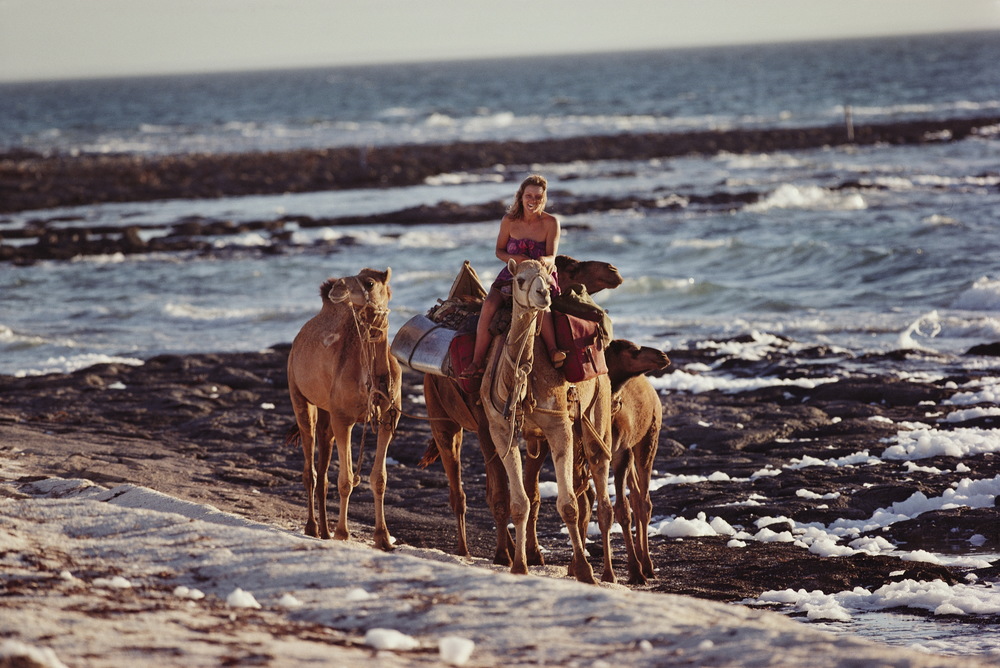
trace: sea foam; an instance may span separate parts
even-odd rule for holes
[[[43,362],[37,368],[19,369],[12,374],[16,377],[22,377],[44,375],[55,373],[69,373],[98,364],[123,364],[133,366],[141,366],[145,363],[141,359],[90,353],[71,356],[65,356],[51,357]]]
[[[168,302],[163,308],[165,314],[176,319],[201,321],[226,320],[252,318],[260,314],[261,309],[247,308],[205,307],[201,307],[190,304]]]
[[[966,310],[989,311],[1000,311],[1000,280],[984,276],[977,279],[970,287],[960,294],[952,304],[952,308]]]
[[[862,196],[856,193],[840,193],[816,186],[803,186],[791,184],[783,184],[759,201],[744,207],[746,211],[762,213],[774,209],[799,209],[825,211],[836,211],[863,210],[867,208],[867,204]]]

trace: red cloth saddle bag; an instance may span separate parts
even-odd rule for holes
[[[452,373],[452,377],[465,392],[470,393],[478,392],[482,377],[464,379],[459,376],[473,362],[474,354],[475,332],[456,335],[449,346],[449,353]]]
[[[600,330],[599,323],[558,311],[552,312],[555,329],[557,346],[568,353],[562,369],[568,382],[582,382],[608,372]]]

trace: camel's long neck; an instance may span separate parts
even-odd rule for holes
[[[500,373],[503,386],[512,387],[516,369],[520,367],[531,367],[533,363],[535,330],[539,311],[518,305],[515,300],[512,311],[511,324],[505,346],[504,362],[501,366]]]

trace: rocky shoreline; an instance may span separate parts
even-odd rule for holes
[[[487,171],[516,179],[506,166],[581,160],[634,160],[700,154],[765,152],[849,144],[844,127],[721,131],[647,135],[596,136],[534,142],[490,142],[213,155],[184,155],[148,157],[124,155],[46,156],[15,151],[0,155],[0,214],[61,206],[118,202],[137,202],[181,197],[191,199],[260,194],[413,185],[441,173]],[[165,224],[92,225],[82,216],[27,217],[25,224],[3,227],[4,217],[0,215],[0,262],[27,264],[43,260],[66,260],[80,256],[161,252],[227,253],[215,243],[218,238],[256,232],[266,241],[254,252],[278,254],[288,248],[294,230],[379,224],[457,224],[498,220],[504,213],[505,201],[463,205],[446,201],[374,215],[329,217],[285,216],[253,221],[236,221],[190,216]],[[558,191],[560,213],[567,216],[612,210],[698,208],[735,210],[758,201],[765,193],[750,189],[732,190],[721,186],[710,192],[679,191],[643,197],[577,197]],[[964,139],[982,127],[1000,124],[1000,117],[872,125],[856,128],[853,143],[916,143]],[[872,184],[846,182],[830,186],[840,190],[878,187]],[[324,246],[350,244],[350,238],[318,243]]]
[[[443,173],[490,170],[497,166],[584,160],[638,160],[724,152],[739,153],[785,151],[849,144],[910,144],[965,139],[978,128],[1000,124],[1000,116],[911,121],[854,126],[850,137],[846,126],[763,129],[710,130],[690,132],[605,135],[531,141],[494,141],[375,147],[353,147],[225,154],[187,154],[151,156],[119,154],[97,155],[44,155],[16,148],[0,154],[0,213],[113,202],[146,201],[180,197],[195,199],[362,188],[397,187],[423,183],[426,178]]]
[[[285,367],[287,343],[262,352],[157,356],[138,366],[103,364],[69,374],[0,379],[0,459],[5,479],[25,481],[49,477],[85,478],[104,485],[129,482],[301,533],[304,514],[300,451],[283,443],[293,421],[287,394]],[[717,517],[756,532],[758,519],[769,517],[828,523],[838,518],[861,519],[919,492],[934,498],[963,478],[980,479],[1000,475],[1000,454],[922,459],[920,468],[888,460],[876,466],[811,466],[755,478],[750,474],[768,467],[780,468],[796,457],[837,458],[868,449],[878,454],[881,440],[896,433],[898,422],[927,422],[927,412],[954,410],[942,403],[962,382],[973,379],[968,373],[930,382],[901,381],[892,375],[852,371],[845,379],[808,389],[786,386],[740,392],[663,393],[664,421],[655,468],[659,473],[721,479],[661,486],[652,493],[653,516]],[[741,601],[769,590],[818,589],[830,594],[858,587],[873,589],[898,579],[964,581],[964,570],[883,555],[821,556],[787,542],[750,542],[742,549],[729,548],[723,535],[679,539],[651,538],[652,557],[659,575],[641,590],[686,594],[721,601]],[[411,546],[451,551],[456,543],[455,523],[449,507],[447,481],[439,465],[418,467],[430,439],[419,374],[404,372],[404,414],[389,454],[397,463],[390,468],[386,505],[390,530],[398,541]],[[982,552],[1000,552],[1000,508],[958,508],[927,513],[877,533],[909,550],[968,551],[972,535],[983,536]],[[801,355],[776,353],[761,361],[723,359],[717,350],[669,351],[676,369],[695,362],[725,365],[729,373],[741,376],[809,377],[828,373],[844,356],[817,348],[806,363]],[[493,553],[495,533],[484,490],[484,465],[473,435],[467,435],[463,461],[468,501],[468,537],[473,556],[488,557]],[[566,565],[569,554],[553,502],[543,499],[539,532],[549,565]],[[365,480],[352,498],[351,513],[356,538],[370,540],[371,497]],[[919,354],[902,353],[867,362],[896,369],[919,368],[924,361]],[[965,422],[942,422],[940,428],[1000,428],[1000,418],[988,417]],[[980,581],[1000,580],[1000,562],[975,572]],[[626,581],[623,543],[614,539],[619,579]],[[821,504],[797,493],[803,489],[830,498]],[[993,618],[965,617],[967,623],[997,623]],[[767,527],[779,532],[789,527],[777,519]],[[366,461],[369,465],[374,440],[368,434]]]

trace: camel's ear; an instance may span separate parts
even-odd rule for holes
[[[350,296],[350,291],[344,278],[339,278],[332,282],[327,296],[329,300],[334,303],[339,303],[347,300]]]
[[[366,267],[359,272],[358,277],[364,277],[376,281],[380,283],[387,284],[391,275],[391,268],[387,268],[385,272]]]
[[[507,265],[509,270],[511,274],[515,274],[517,269],[517,264],[513,259],[509,259]]]

